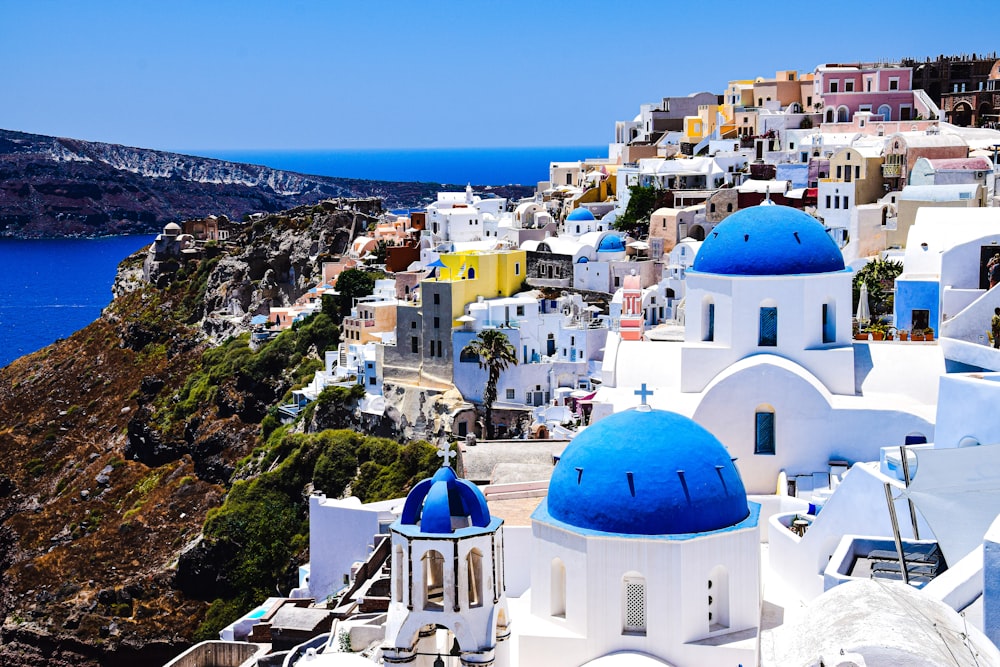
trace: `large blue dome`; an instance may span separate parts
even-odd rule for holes
[[[571,211],[567,216],[567,221],[592,221],[596,219],[590,210],[582,207],[579,207]]]
[[[597,249],[598,252],[621,252],[625,251],[625,245],[622,238],[615,234],[607,234],[599,243]]]
[[[696,256],[692,270],[705,273],[754,276],[812,274],[840,271],[845,269],[842,253],[822,225],[812,216],[791,207],[764,204],[741,210],[729,216],[707,235]]]
[[[463,479],[459,479],[450,467],[441,467],[433,476],[416,484],[407,497],[399,521],[401,525],[419,526],[419,534],[450,534],[456,530],[472,526],[482,528],[490,525],[491,519],[485,498],[477,486]]]
[[[554,519],[581,529],[627,535],[676,535],[714,531],[736,525],[748,517],[750,511],[742,480],[726,449],[712,434],[689,418],[666,411],[633,409],[614,414],[589,426],[567,446],[553,472],[547,498],[547,513]]]

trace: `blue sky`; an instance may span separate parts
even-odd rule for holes
[[[614,120],[633,117],[642,103],[703,90],[721,93],[729,79],[771,76],[779,69],[811,70],[819,63],[996,51],[1000,45],[988,28],[1000,19],[1000,3],[955,1],[943,4],[912,0],[895,7],[851,0],[833,3],[673,2],[418,1],[396,2],[363,1],[106,1],[0,0],[0,128],[163,149],[290,149],[596,145],[611,141]]]

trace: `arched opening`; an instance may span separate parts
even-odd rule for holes
[[[958,446],[960,448],[980,446],[979,440],[974,437],[970,436],[965,436],[959,441]]]
[[[878,107],[878,114],[882,116],[884,121],[891,121],[891,108],[888,104],[883,104]]]
[[[474,547],[469,553],[466,559],[467,563],[468,595],[468,605],[470,608],[483,606],[483,582],[482,553]]]
[[[849,122],[849,109],[843,105],[838,108],[837,113],[837,118],[838,122]]]
[[[953,108],[951,122],[956,125],[966,127],[970,125],[972,121],[972,107],[968,103],[960,102]]]
[[[623,614],[622,633],[630,635],[646,635],[646,590],[644,577],[640,573],[630,572],[623,577],[622,584],[622,594]]]
[[[775,438],[775,411],[772,405],[762,404],[755,409],[755,429],[754,438],[755,442],[754,453],[758,455],[773,455],[776,453]]]
[[[834,300],[830,299],[822,304],[822,343],[832,343],[836,341],[836,304]]]
[[[474,279],[476,274],[475,273],[475,269],[470,267],[467,271],[467,279]]]
[[[831,108],[827,108],[825,116],[825,122],[830,123],[834,122],[835,116],[835,111]]]
[[[699,241],[703,241],[705,237],[705,232],[704,228],[700,225],[693,225],[688,232],[688,236],[694,239]]]
[[[550,615],[554,617],[566,618],[566,572],[564,563],[558,558],[554,558],[551,563],[550,584]]]
[[[715,311],[715,305],[711,297],[705,297],[702,307],[702,340],[706,342],[714,341]]]
[[[715,567],[710,571],[707,584],[708,588],[708,619],[710,632],[726,629],[730,627],[730,610],[728,569],[720,565]]]
[[[675,298],[675,290],[672,288],[667,288],[665,292],[665,294],[666,298],[670,299]]]
[[[394,579],[394,588],[395,586],[394,598],[395,602],[399,603],[403,602],[403,575],[405,567],[403,559],[403,554],[402,547],[397,545],[394,550],[393,566],[393,570],[395,574]]]
[[[990,117],[993,112],[990,104],[985,102],[979,105],[977,113],[977,125],[982,126],[989,121]]]
[[[439,611],[444,609],[444,559],[441,553],[434,550],[429,550],[423,555],[422,560],[424,591],[424,603],[422,607],[426,610]]]

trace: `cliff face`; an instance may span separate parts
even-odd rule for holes
[[[257,166],[132,147],[0,130],[0,236],[31,237],[159,232],[166,222],[223,214],[236,221],[251,212],[275,212],[333,197],[382,197],[387,208],[415,206],[433,197],[443,186],[435,183],[405,183],[311,176]],[[501,196],[526,196],[531,188],[512,187],[494,189]]]
[[[177,563],[198,544],[207,512],[225,499],[234,470],[260,444],[260,421],[294,384],[308,379],[337,332],[331,325],[291,348],[279,346],[255,356],[230,340],[233,362],[209,367],[211,353],[222,354],[211,342],[244,331],[251,314],[269,300],[275,305],[290,301],[317,279],[322,259],[342,250],[356,215],[322,204],[262,219],[238,232],[226,247],[187,261],[166,285],[155,287],[140,280],[145,252],[127,258],[120,266],[115,299],[102,318],[68,338],[0,369],[0,629],[0,664],[81,667],[164,663],[191,643],[211,603],[178,583]],[[246,312],[234,317],[223,312],[235,299]]]

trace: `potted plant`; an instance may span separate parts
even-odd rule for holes
[[[872,334],[872,339],[878,341],[884,340],[887,329],[887,326],[881,322],[875,321],[868,327]]]
[[[911,341],[924,341],[924,330],[922,329],[914,328],[911,332]]]
[[[934,341],[934,331],[932,327],[928,327],[924,329],[924,340],[929,341]]]
[[[906,329],[898,329],[897,332],[897,339],[900,341],[907,341],[909,333]]]

